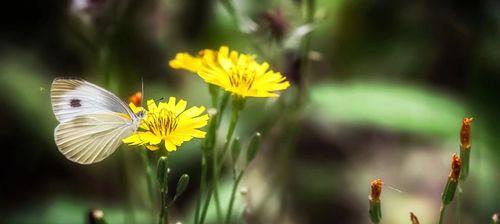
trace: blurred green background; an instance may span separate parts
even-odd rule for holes
[[[414,212],[423,224],[437,221],[441,192],[448,176],[450,155],[458,150],[458,135],[462,117],[474,117],[470,176],[465,184],[462,211],[462,223],[488,223],[492,214],[500,210],[500,149],[500,118],[500,2],[493,0],[470,1],[465,3],[455,1],[317,0],[313,23],[309,24],[303,16],[303,0],[234,1],[238,19],[231,16],[218,0],[154,0],[132,1],[104,0],[43,1],[10,1],[3,3],[0,12],[0,80],[1,96],[0,118],[3,154],[0,158],[0,223],[85,223],[88,209],[101,208],[110,223],[150,223],[156,207],[147,199],[144,171],[138,148],[123,146],[110,158],[96,165],[84,166],[69,162],[58,152],[53,139],[53,129],[57,124],[50,105],[50,83],[54,77],[73,75],[105,87],[125,99],[139,89],[143,77],[146,98],[173,96],[186,99],[190,105],[210,105],[207,87],[195,75],[169,68],[167,62],[178,52],[194,53],[205,48],[218,49],[222,44],[239,51],[258,55],[259,61],[268,61],[274,69],[287,75],[293,87],[282,94],[282,100],[250,99],[236,133],[244,138],[255,131],[264,131],[264,146],[242,183],[248,194],[238,196],[237,214],[242,214],[243,207],[252,207],[253,212],[243,214],[246,223],[368,223],[368,206],[369,180],[381,177],[385,184],[382,201],[384,223],[409,223],[409,212]],[[190,223],[199,180],[200,141],[190,141],[171,157],[174,177],[187,172],[192,180],[187,192],[172,211],[173,220]],[[292,127],[297,133],[287,142],[294,147],[285,147],[282,142],[290,131],[278,121],[270,126],[268,122],[285,116],[277,105],[292,97],[300,83],[307,83],[307,101],[298,124]],[[311,40],[307,80],[300,79],[297,68],[302,38],[310,34]],[[455,220],[455,210],[453,205],[448,211],[449,221]]]

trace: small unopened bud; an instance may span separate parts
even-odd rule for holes
[[[453,154],[451,162],[451,170],[446,185],[442,194],[442,201],[443,205],[448,205],[453,199],[458,183],[458,179],[460,175],[461,167],[461,159],[455,154]]]
[[[134,104],[134,105],[138,107],[141,106],[142,102],[142,95],[141,91],[137,91],[137,92],[130,96],[128,99],[129,102]]]
[[[418,219],[413,212],[410,212],[410,217],[412,224],[420,224]]]
[[[157,179],[159,183],[161,188],[159,189],[163,192],[164,192],[166,187],[167,187],[168,175],[168,158],[165,156],[163,156],[159,158],[157,166]]]
[[[189,183],[189,175],[185,174],[183,174],[179,179],[177,184],[176,191],[176,196],[180,196],[186,189]]]
[[[274,38],[278,41],[280,41],[284,38],[287,33],[289,29],[289,24],[285,17],[280,9],[276,10],[270,11],[264,13],[263,17],[271,33],[273,38]]]
[[[449,179],[450,179],[453,181],[457,181],[460,174],[462,164],[461,160],[458,155],[454,154],[453,153],[451,164],[451,170],[449,175]]]
[[[460,132],[460,157],[462,161],[462,168],[460,178],[460,180],[465,181],[469,173],[470,162],[470,151],[471,147],[470,140],[470,126],[473,120],[473,118],[464,118],[462,124],[462,126]]]
[[[495,213],[494,215],[493,213],[492,220],[492,224],[500,224],[500,213]]]
[[[261,135],[259,132],[256,132],[252,138],[248,147],[247,152],[247,163],[251,162],[255,157],[260,147]]]
[[[470,138],[471,124],[473,120],[473,118],[464,118],[462,124],[460,132],[460,140],[461,146],[465,148],[469,148],[470,146]]]
[[[369,212],[372,223],[380,223],[382,217],[381,206],[381,202],[380,197],[383,183],[380,178],[379,179],[373,180],[371,181],[370,186],[371,188],[369,198],[369,206],[370,204]]]
[[[371,186],[370,196],[370,200],[375,201],[380,201],[380,197],[382,189],[383,182],[382,182],[380,178],[379,179],[373,180],[372,180],[370,184]]]
[[[89,224],[105,224],[106,222],[104,219],[104,214],[102,210],[97,209],[93,209],[89,211],[88,216],[88,220]]]

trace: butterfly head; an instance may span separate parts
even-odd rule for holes
[[[136,113],[135,114],[138,119],[141,119],[145,117],[146,112],[143,110],[141,110]]]

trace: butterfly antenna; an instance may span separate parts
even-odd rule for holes
[[[141,106],[143,105],[144,93],[144,83],[142,75],[141,77]]]
[[[161,97],[155,100],[155,102],[156,102],[160,101],[164,99],[164,97]]]

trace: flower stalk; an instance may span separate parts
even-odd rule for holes
[[[233,101],[232,108],[231,118],[224,145],[220,156],[213,156],[214,162],[213,170],[214,184],[214,196],[218,217],[222,217],[220,210],[221,206],[220,205],[219,192],[218,187],[219,177],[226,154],[233,136],[239,117],[239,113],[243,110],[245,102],[244,98],[234,95],[232,97]]]
[[[159,183],[160,189],[160,198],[161,204],[158,223],[160,224],[164,224],[164,223],[168,224],[168,209],[167,205],[168,183],[168,177],[169,173],[168,162],[168,158],[165,156],[163,156],[159,158],[157,168],[157,179]]]
[[[376,224],[380,223],[380,222],[382,218],[381,205],[380,194],[381,196],[382,187],[383,183],[380,178],[379,179],[373,180],[371,181],[370,186],[371,184],[371,189],[369,197],[369,212],[370,218],[372,223]]]
[[[233,208],[237,190],[247,166],[255,157],[260,147],[261,138],[261,134],[257,131],[252,137],[248,146],[247,149],[246,165],[238,175],[236,173],[236,164],[237,163],[233,162],[233,167],[234,181],[227,212],[225,220],[225,224],[231,223],[232,213]],[[237,148],[241,147],[239,143],[239,139],[235,139],[233,143],[233,148]],[[233,152],[238,151],[237,155],[233,155],[233,161],[236,161],[239,154],[239,149],[234,149]]]
[[[462,122],[460,133],[460,158],[462,162],[462,167],[459,180],[460,179],[458,188],[457,203],[457,223],[460,224],[461,222],[461,209],[463,189],[463,184],[468,176],[469,172],[470,160],[471,142],[470,139],[471,125],[473,118],[464,118]]]

